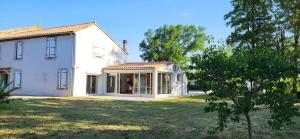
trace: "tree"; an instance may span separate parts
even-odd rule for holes
[[[232,27],[233,31],[227,40],[228,45],[234,46],[231,54],[226,53],[222,47],[212,46],[207,49],[202,56],[200,53],[192,58],[192,67],[194,72],[194,76],[198,79],[197,83],[202,85],[204,91],[211,91],[208,101],[210,106],[205,109],[207,112],[218,111],[218,125],[213,131],[222,131],[230,121],[239,122],[241,114],[245,117],[248,124],[248,128],[249,138],[252,138],[252,125],[250,113],[259,110],[260,108],[269,109],[271,115],[268,124],[275,129],[280,129],[285,126],[292,124],[291,118],[299,114],[298,108],[294,106],[296,100],[292,93],[295,92],[295,88],[300,70],[298,62],[300,53],[299,42],[300,10],[300,4],[298,0],[253,0],[249,1],[241,0],[232,0],[231,3],[234,9],[224,16],[228,26]],[[293,47],[286,49],[291,44]],[[291,43],[290,44],[291,40],[295,42]]]
[[[291,58],[296,66],[300,71],[300,46],[299,42],[300,36],[300,0],[253,0],[249,1],[241,0],[232,0],[231,3],[234,9],[224,16],[227,21],[227,25],[233,28],[233,31],[229,37],[228,36],[227,42],[230,44],[255,48],[256,47],[271,47],[276,48],[278,53],[285,53],[286,49],[293,49],[292,57]],[[291,78],[293,82],[292,86],[293,90],[292,92],[298,95],[298,98],[300,98],[300,90],[297,90],[297,86],[300,86],[298,74]]]
[[[230,36],[228,37],[227,42],[233,45],[243,46],[247,45],[253,48],[260,46],[272,46],[274,43],[273,39],[275,30],[274,21],[271,19],[273,18],[272,11],[273,4],[272,0],[232,0],[231,3],[234,9],[224,16],[225,20],[227,20],[227,25],[234,29]]]
[[[297,66],[298,70],[300,70],[300,23],[300,1],[298,0],[274,0],[276,5],[276,11],[275,15],[277,15],[275,19],[276,19],[278,26],[280,26],[284,27],[284,31],[282,32],[288,32],[288,35],[284,34],[280,36],[282,36],[282,38],[286,38],[291,40],[291,46],[293,50],[293,55],[292,59],[295,65]],[[300,86],[299,81],[298,82],[299,78],[297,74],[296,76],[293,77],[293,93],[297,94],[297,95],[300,100],[300,88],[298,91],[297,89],[297,85]],[[283,45],[288,45],[283,43],[285,42],[282,42]]]
[[[198,54],[192,58],[193,68],[195,71],[195,76],[199,79],[196,84],[205,84],[204,91],[211,91],[207,100],[209,102],[209,106],[205,108],[206,113],[216,111],[218,114],[218,125],[214,128],[213,132],[223,131],[224,129],[230,121],[237,123],[241,121],[241,116],[244,116],[248,125],[248,129],[249,139],[252,139],[252,125],[250,113],[262,109],[268,109],[271,114],[267,124],[274,129],[280,129],[285,126],[289,125],[293,123],[291,118],[294,116],[299,115],[298,108],[294,105],[296,101],[294,97],[290,92],[289,82],[285,81],[297,74],[298,74],[295,65],[291,62],[290,57],[291,52],[288,52],[283,55],[277,53],[273,48],[267,47],[261,47],[254,49],[250,47],[242,47],[240,46],[233,49],[231,55],[226,54],[223,48],[213,46],[206,49],[203,55]]]
[[[7,103],[9,102],[7,98],[9,97],[11,92],[15,90],[16,88],[11,87],[12,82],[7,84],[1,77],[0,75],[0,104],[3,103]]]
[[[194,26],[193,25],[189,26],[177,25],[165,25],[153,31],[154,30],[148,30],[145,34],[145,38],[139,45],[140,49],[143,53],[141,56],[142,59],[146,61],[168,61],[175,62],[183,68],[187,70],[187,64],[191,61],[189,56],[200,50],[203,50],[206,37],[205,33],[203,28]]]

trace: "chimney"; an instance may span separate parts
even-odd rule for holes
[[[123,49],[126,53],[127,51],[127,40],[123,40]]]

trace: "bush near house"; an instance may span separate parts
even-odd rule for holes
[[[1,77],[0,79],[0,104],[3,103],[7,103],[9,102],[7,98],[9,97],[11,92],[17,88],[15,88],[11,87],[12,83],[13,82],[9,83],[6,83]]]

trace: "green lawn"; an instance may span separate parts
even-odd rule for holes
[[[247,138],[246,122],[231,126],[224,132],[214,135],[207,134],[207,130],[216,123],[216,118],[215,113],[204,113],[203,108],[207,105],[202,97],[190,97],[188,98],[182,98],[165,100],[161,101],[145,102],[116,101],[99,99],[65,98],[40,100],[15,100],[9,104],[0,105],[0,138],[79,138],[161,138]],[[267,111],[261,111],[252,114],[254,123],[254,138],[300,138],[300,118],[295,118],[296,124],[282,131],[274,131],[269,129],[265,120],[268,116]]]

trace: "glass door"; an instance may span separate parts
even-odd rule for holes
[[[97,80],[97,76],[92,75],[88,75],[87,77],[86,90],[86,94],[96,94]]]
[[[148,94],[146,95],[151,95],[152,93],[152,73],[140,73],[140,94],[143,95]]]
[[[8,76],[9,78],[8,74],[4,73],[1,73],[0,71],[0,85],[3,86],[1,85],[6,86],[8,83]]]
[[[115,93],[117,91],[116,88],[116,75],[108,74],[107,77],[107,93]]]

